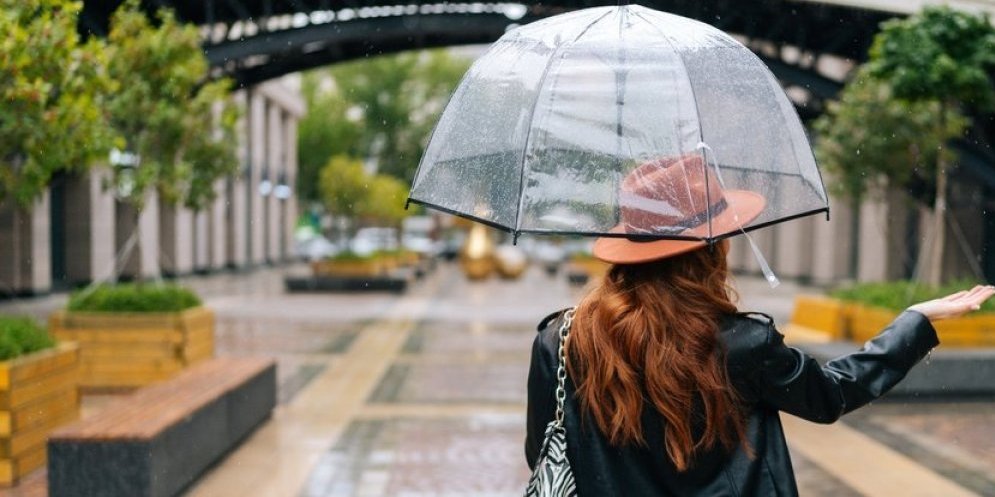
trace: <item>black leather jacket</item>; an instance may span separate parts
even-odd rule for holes
[[[687,472],[678,472],[669,460],[662,445],[613,447],[592,422],[582,427],[578,404],[574,397],[574,386],[568,378],[565,411],[568,456],[580,496],[797,496],[798,491],[778,412],[783,411],[817,423],[832,423],[842,415],[868,403],[887,392],[939,342],[931,323],[919,313],[906,311],[859,351],[821,365],[799,350],[786,346],[768,316],[753,314],[730,315],[722,321],[721,338],[726,349],[727,365],[733,385],[745,403],[748,414],[746,437],[756,456],[750,459],[742,448],[730,454],[719,447],[697,455],[693,466]],[[534,467],[546,424],[554,417],[559,317],[559,312],[542,321],[533,348],[528,384],[527,436],[525,450],[529,467]],[[649,406],[643,414],[644,439],[663,441],[662,417]]]

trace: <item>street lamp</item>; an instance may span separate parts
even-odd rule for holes
[[[134,192],[136,186],[135,171],[140,162],[140,156],[133,152],[114,148],[110,151],[108,161],[115,170],[115,176],[116,196],[119,198],[126,198],[131,196]]]
[[[273,183],[269,179],[269,169],[267,165],[262,171],[261,180],[258,187],[259,193],[261,196],[266,197],[270,195],[273,191]]]
[[[292,189],[287,183],[286,174],[282,172],[278,176],[277,183],[276,187],[273,189],[273,193],[276,198],[280,200],[285,200],[289,199],[292,194]]]

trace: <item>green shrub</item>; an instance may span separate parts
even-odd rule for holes
[[[31,318],[23,317],[14,317],[0,316],[0,360],[6,360],[55,346],[55,342],[40,325]]]
[[[855,302],[874,307],[879,307],[899,311],[903,310],[912,304],[945,296],[958,291],[971,288],[978,283],[971,281],[959,281],[950,283],[938,288],[911,281],[900,281],[859,284],[834,290],[830,295],[841,300]],[[995,312],[995,302],[990,300],[982,306],[982,312]]]
[[[363,255],[350,251],[343,251],[333,256],[326,259],[326,260],[331,261],[352,262],[367,261],[371,260],[375,258],[374,254],[367,255]]]
[[[176,312],[202,305],[201,300],[189,289],[175,285],[143,284],[121,284],[100,286],[94,289],[82,290],[74,293],[69,300],[68,310],[83,312]]]

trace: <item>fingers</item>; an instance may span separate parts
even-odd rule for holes
[[[946,302],[952,302],[957,300],[969,293],[966,289],[947,296],[939,299]]]
[[[995,294],[995,288],[989,286],[981,287],[976,291],[972,291],[965,299],[970,306],[972,310],[978,310],[983,303]]]

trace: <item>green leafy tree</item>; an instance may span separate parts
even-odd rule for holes
[[[895,98],[915,102],[926,102],[938,105],[938,116],[935,122],[939,135],[948,128],[952,119],[959,119],[961,105],[969,105],[977,109],[989,109],[995,101],[995,92],[987,72],[995,68],[995,30],[986,16],[967,13],[944,7],[928,7],[917,15],[885,22],[872,45],[868,64],[869,74],[889,84]],[[936,154],[936,181],[934,239],[927,281],[937,286],[941,282],[945,240],[945,224],[947,201],[947,185],[949,158],[947,154]]]
[[[226,99],[230,84],[228,80],[207,81],[209,64],[201,49],[198,29],[194,26],[181,24],[169,10],[159,10],[154,23],[141,11],[137,0],[129,0],[113,14],[109,39],[109,71],[121,85],[109,101],[109,108],[112,125],[123,138],[127,150],[138,156],[136,167],[117,169],[115,177],[119,193],[124,200],[141,209],[148,189],[155,188],[167,202],[182,203],[195,208],[202,206],[214,196],[213,182],[237,169],[234,135],[236,112]]]
[[[105,71],[107,60],[103,45],[96,38],[81,43],[76,26],[82,3],[62,0],[0,0],[0,91],[0,202],[10,198],[22,206],[28,206],[44,191],[53,175],[61,171],[78,171],[87,168],[95,158],[104,156],[113,144],[112,135],[102,111],[102,96],[112,90],[114,84]]]
[[[319,172],[331,156],[340,154],[375,163],[377,171],[410,182],[432,130],[450,95],[469,66],[470,61],[454,57],[444,50],[431,50],[376,57],[337,65],[305,75],[304,90],[310,112],[300,124],[299,193],[303,199],[317,200],[320,196],[310,185],[316,184]]]
[[[337,91],[331,91],[322,88],[322,83],[331,84],[324,71],[315,71],[305,75],[302,82],[302,92],[307,104],[308,112],[301,120],[298,127],[298,149],[299,169],[297,177],[297,193],[300,198],[313,202],[320,201],[322,197],[319,178],[320,173],[333,156],[361,157],[358,145],[364,132],[364,122],[360,120],[359,107],[341,97]],[[355,107],[354,111],[350,112],[350,107]]]
[[[361,161],[342,155],[337,155],[332,158],[320,173],[320,189],[325,207],[334,214],[346,217],[353,221],[377,225],[399,225],[407,214],[404,204],[407,194],[407,184],[396,178],[383,174],[368,174]]]
[[[935,163],[939,154],[951,154],[942,145],[948,140],[960,136],[966,123],[965,119],[949,119],[944,130],[936,126],[939,114],[939,105],[934,102],[914,102],[895,99],[887,85],[871,77],[862,68],[848,83],[839,96],[839,100],[829,104],[827,111],[814,122],[813,127],[818,137],[814,147],[821,166],[832,175],[831,190],[857,204],[870,192],[879,191],[886,186],[907,186],[911,184],[932,183],[935,173]]]
[[[320,172],[320,189],[324,206],[334,214],[354,218],[361,214],[370,183],[370,177],[365,171],[361,161],[342,155],[336,155],[329,160],[327,164]]]
[[[368,191],[361,205],[360,212],[361,216],[374,223],[395,226],[399,226],[407,214],[405,206],[408,190],[407,184],[394,177],[382,174],[378,174],[372,177],[370,181]]]

